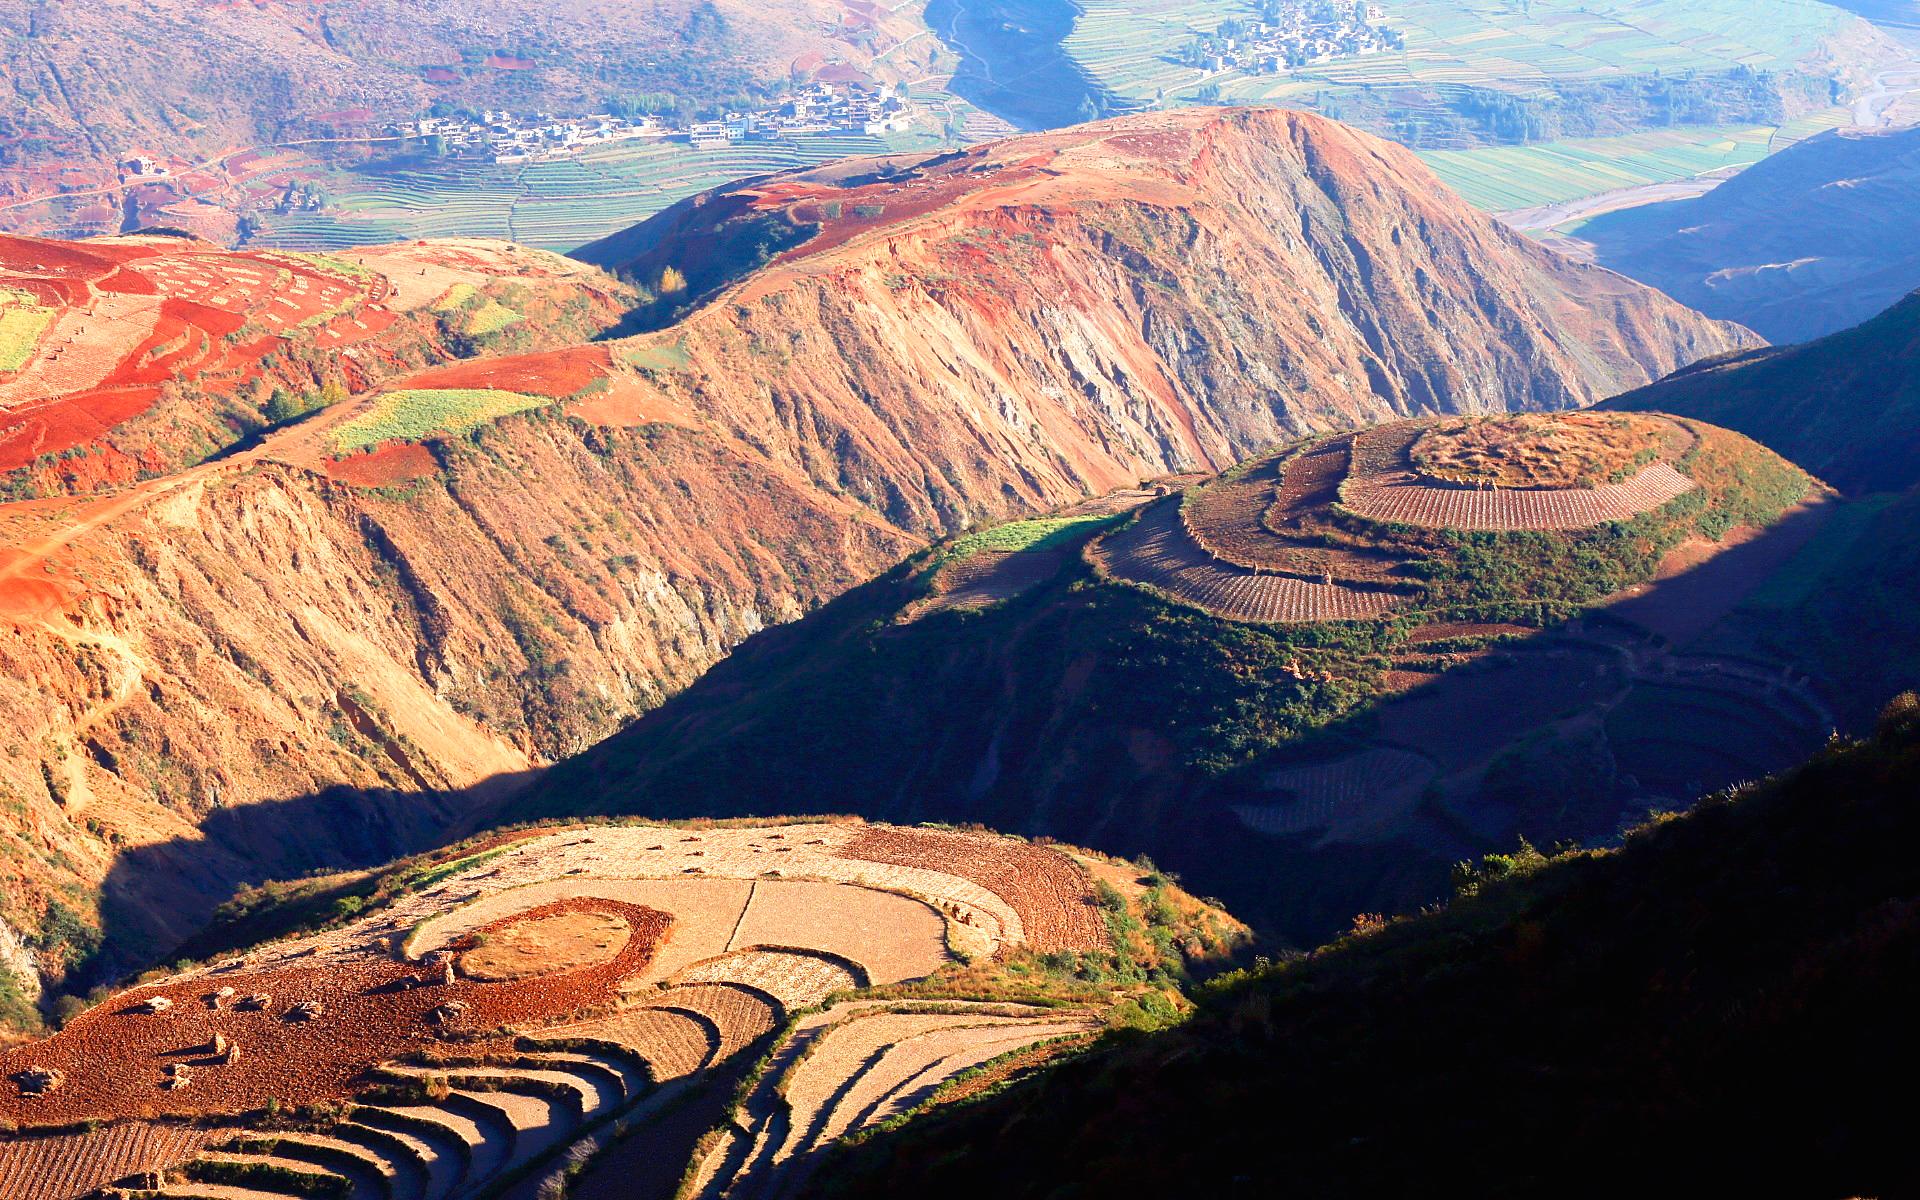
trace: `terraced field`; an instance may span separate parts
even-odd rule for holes
[[[623,314],[631,293],[611,277],[554,255],[497,243],[385,246],[347,256],[266,251],[228,252],[186,238],[145,236],[71,243],[0,238],[0,479],[9,495],[99,491],[200,459],[240,437],[235,429],[298,415],[408,365],[437,361],[485,347],[483,333],[454,319],[485,315],[497,331],[539,313],[576,328],[533,331],[536,340],[596,332]],[[475,309],[441,318],[433,305],[459,288]],[[278,391],[281,405],[270,415],[268,397]],[[322,373],[307,358],[335,363]],[[499,300],[510,289],[520,309]]]
[[[1384,480],[1366,482],[1346,489],[1345,502],[1351,510],[1371,520],[1474,531],[1575,530],[1628,519],[1661,506],[1698,486],[1669,463],[1659,462],[1644,468],[1628,481],[1591,488],[1538,490],[1448,487]]]
[[[846,1006],[804,1021],[769,1057],[774,1066],[744,1102],[730,1138],[704,1166],[689,1197],[766,1200],[793,1194],[818,1166],[817,1153],[834,1140],[907,1112],[929,1099],[944,1082],[988,1060],[1042,1043],[1085,1035],[1098,1027],[1092,1013],[969,1004],[946,1006],[959,1011],[930,1012],[914,1006],[868,1008]]]
[[[1668,551],[1691,539],[1710,558],[1730,527],[1771,525],[1812,486],[1805,474],[1750,442],[1709,426],[1647,413],[1623,421],[1612,414],[1573,412],[1405,421],[1297,443],[1141,509],[1133,520],[1088,542],[1083,555],[1098,574],[1234,620],[1268,624],[1405,619],[1409,635],[1422,623],[1500,625],[1548,605],[1585,605],[1653,579]],[[1391,669],[1386,685],[1404,691],[1448,664],[1415,656]],[[1474,538],[1508,533],[1551,534],[1551,540]],[[1284,825],[1296,818],[1267,813],[1258,819]]]
[[[1235,815],[1250,828],[1278,837],[1322,830],[1326,840],[1358,840],[1406,816],[1419,801],[1422,789],[1436,774],[1433,765],[1422,756],[1391,747],[1374,746],[1329,762],[1277,768],[1263,775],[1261,786],[1284,797],[1273,804],[1237,806]]]
[[[925,1103],[943,1081],[1000,1054],[1100,1027],[1098,1006],[1057,1009],[955,1002],[934,986],[963,954],[975,975],[997,955],[1034,950],[1104,951],[1113,944],[1086,865],[1061,851],[983,834],[820,822],[698,829],[613,826],[494,838],[436,871],[421,886],[354,920],[177,973],[110,998],[51,1038],[0,1055],[0,1117],[24,1126],[99,1122],[85,1133],[0,1138],[0,1195],[63,1200],[109,1184],[109,1194],[209,1200],[270,1200],[290,1194],[358,1200],[445,1200],[491,1193],[508,1177],[531,1177],[583,1138],[602,1146],[613,1120],[645,1139],[650,1121],[745,1053],[773,1053],[763,1090],[742,1109],[770,1117],[738,1126],[751,1153],[725,1172],[728,1195],[779,1194],[828,1141]],[[866,998],[868,988],[911,984],[920,1000]],[[658,1153],[688,1155],[690,1145],[666,1142]]]
[[[1217,559],[1195,542],[1181,522],[1177,502],[1165,502],[1145,511],[1133,525],[1098,541],[1090,551],[1097,566],[1110,577],[1156,589],[1227,619],[1261,622],[1315,622],[1373,618],[1388,612],[1400,599],[1394,592],[1366,589],[1333,582],[1313,582],[1292,575],[1268,574]]]

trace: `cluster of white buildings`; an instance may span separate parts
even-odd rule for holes
[[[410,138],[439,138],[451,154],[486,158],[497,163],[515,163],[576,153],[592,147],[636,139],[672,137],[675,131],[653,116],[630,119],[603,113],[562,119],[543,113],[522,115],[501,111],[487,111],[478,122],[466,117],[426,117],[389,128],[389,134]]]
[[[778,107],[742,113],[730,113],[722,120],[697,123],[687,131],[692,144],[700,148],[716,148],[742,141],[854,133],[877,135],[908,129],[913,115],[906,97],[895,90],[868,84],[813,84]]]
[[[1381,26],[1385,11],[1367,0],[1263,0],[1258,18],[1225,22],[1214,35],[1199,37],[1182,49],[1182,62],[1210,72],[1238,70],[1254,73],[1275,73],[1344,59],[1367,56],[1404,48],[1404,34]]]
[[[438,138],[451,154],[511,164],[575,154],[597,146],[639,139],[684,140],[699,148],[718,148],[749,140],[854,133],[875,135],[906,130],[912,121],[912,108],[902,91],[870,84],[815,84],[774,108],[725,115],[723,119],[681,126],[650,115],[629,119],[608,114],[561,118],[548,114],[523,115],[489,110],[477,121],[465,116],[425,117],[388,128],[391,136],[422,139]]]

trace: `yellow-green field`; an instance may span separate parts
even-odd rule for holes
[[[1420,155],[1445,182],[1478,208],[1501,211],[1551,204],[1639,185],[1691,178],[1719,169],[1750,165],[1765,157],[1776,129],[1764,126],[1735,128],[1699,127],[1537,145],[1428,152]]]
[[[29,360],[53,318],[54,310],[37,305],[32,295],[0,288],[0,372],[18,371]]]
[[[487,389],[417,389],[389,392],[376,398],[369,410],[341,424],[331,432],[332,449],[341,454],[393,440],[418,440],[434,434],[460,435],[502,417],[552,403],[548,399],[510,391]]]
[[[1849,121],[1848,109],[1834,107],[1781,126],[1692,126],[1613,137],[1562,141],[1528,146],[1483,147],[1470,150],[1422,152],[1420,156],[1448,185],[1477,207],[1493,211],[1507,211],[1563,202],[1631,187],[1693,178],[1716,171],[1748,166],[1805,138]]]
[[[1243,0],[1089,0],[1065,48],[1095,79],[1126,97],[1179,99],[1207,81],[1218,84],[1224,101],[1277,101],[1327,88],[1406,84],[1496,86],[1520,91],[1557,79],[1789,66],[1810,55],[1850,17],[1841,10],[1813,0],[1396,0],[1387,4],[1388,24],[1406,34],[1406,50],[1305,68],[1291,74],[1251,75],[1230,71],[1214,77],[1169,61],[1175,48],[1197,33],[1213,31],[1223,19],[1250,16],[1254,7]]]

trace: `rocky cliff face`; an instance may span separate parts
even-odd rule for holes
[[[0,796],[6,810],[5,914],[47,965],[76,956],[101,922],[118,963],[163,950],[243,880],[390,857],[521,772],[608,735],[767,624],[791,619],[882,569],[928,536],[1176,469],[1218,467],[1289,434],[1410,412],[1558,408],[1584,403],[1750,339],[1622,279],[1545,254],[1453,200],[1403,151],[1321,120],[1278,112],[1206,111],[1127,119],[926,160],[860,164],[762,181],[668,215],[626,266],[655,285],[670,260],[712,299],[667,327],[608,346],[441,368],[268,434],[256,447],[106,496],[0,505]],[[349,429],[405,439],[341,458]]]

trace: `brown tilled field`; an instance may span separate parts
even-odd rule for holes
[[[275,1103],[300,1104],[349,1098],[365,1070],[435,1036],[432,1012],[452,1003],[465,1006],[459,1024],[473,1029],[547,1020],[613,999],[619,982],[643,969],[671,924],[665,913],[596,898],[565,900],[491,923],[480,932],[495,935],[518,921],[576,909],[617,913],[632,931],[618,956],[597,965],[498,984],[461,978],[445,984],[430,969],[369,949],[355,956],[319,957],[262,970],[231,969],[140,987],[103,1002],[52,1037],[0,1054],[0,1077],[38,1067],[61,1071],[65,1083],[49,1094],[31,1097],[11,1088],[0,1093],[0,1114],[15,1125],[56,1125],[86,1120],[237,1113]],[[183,1065],[188,1084],[168,1087]],[[216,1046],[238,1047],[230,1062]]]
[[[179,1122],[126,1121],[97,1130],[46,1135],[0,1136],[0,1195],[10,1200],[65,1200],[134,1173],[166,1166],[191,1156],[210,1141],[214,1132],[207,1127]]]
[[[1316,581],[1289,574],[1266,573],[1213,558],[1193,540],[1181,520],[1176,501],[1169,501],[1145,511],[1133,525],[1096,541],[1088,550],[1093,560],[1109,577],[1158,589],[1179,600],[1232,620],[1289,623],[1368,619],[1382,615],[1402,601],[1397,592],[1324,580]]]
[[[1003,899],[1019,914],[1025,943],[1036,950],[1092,950],[1106,945],[1109,937],[1094,898],[1091,881],[1084,869],[1059,852],[1011,840],[982,835],[876,826],[866,828],[839,850],[842,857],[950,873],[972,880]]]
[[[499,982],[600,964],[620,955],[633,933],[631,925],[616,912],[590,908],[577,908],[542,918],[520,920],[483,939],[476,939],[478,944],[458,957],[459,972],[478,981]]]

